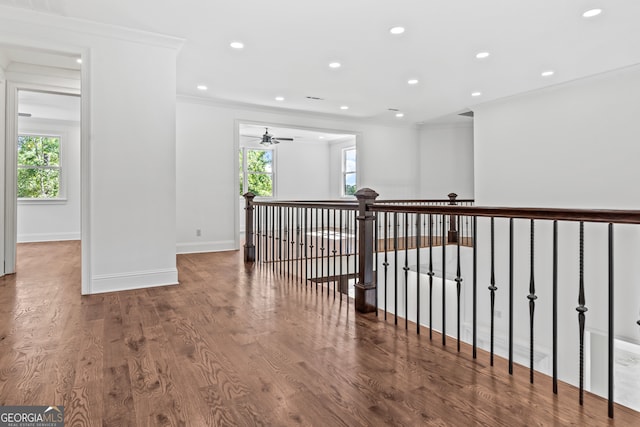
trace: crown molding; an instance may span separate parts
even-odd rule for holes
[[[540,94],[553,93],[564,88],[578,87],[592,82],[596,82],[633,73],[640,72],[640,63],[638,63],[611,70],[607,70],[602,72],[557,83],[552,85],[523,92],[512,95],[489,100],[470,107],[471,110],[476,111],[481,110],[486,107],[508,103],[512,101],[523,99]]]
[[[0,6],[0,24],[4,21],[21,23],[41,29],[48,27],[81,34],[114,39],[177,50],[181,48],[185,40],[177,37],[107,24],[76,18],[66,17],[58,15],[14,7]],[[0,25],[1,29],[6,25]]]

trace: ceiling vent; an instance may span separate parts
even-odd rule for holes
[[[323,98],[312,96],[306,96],[307,99],[316,100],[324,100]]]
[[[398,112],[399,110],[400,109],[394,108],[388,108],[389,111]]]

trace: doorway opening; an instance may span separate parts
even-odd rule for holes
[[[83,138],[81,128],[81,63],[79,54],[69,54],[22,47],[0,45],[0,52],[7,61],[0,69],[6,80],[3,99],[6,109],[2,118],[5,126],[3,158],[4,174],[4,210],[3,244],[4,274],[29,277],[49,271],[56,266],[75,260],[77,277],[70,279],[81,289],[81,243],[81,142]],[[16,284],[25,282],[17,277]],[[25,253],[25,259],[18,259]]]
[[[237,121],[237,154],[238,152],[236,189],[239,199],[237,205],[238,219],[236,247],[239,247],[245,231],[243,194],[249,191],[257,195],[256,200],[333,200],[345,198],[354,198],[353,193],[358,184],[356,153],[359,135],[355,132],[326,129],[299,127],[291,125]]]

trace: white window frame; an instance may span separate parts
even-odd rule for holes
[[[356,178],[356,188],[357,186],[357,155],[356,146],[349,146],[351,147],[346,147],[342,149],[341,153],[342,157],[342,164],[341,187],[341,197],[347,198],[356,197],[353,195],[345,194],[346,181],[347,174],[355,174]],[[352,151],[356,152],[356,168],[352,171],[347,171],[346,165],[347,161],[347,155],[346,155],[348,151]]]
[[[248,178],[249,174],[270,175],[272,184],[272,196],[256,196],[256,199],[268,200],[269,199],[276,199],[276,151],[274,148],[252,147],[243,146],[245,147],[239,147],[242,152],[243,161],[242,162],[242,178],[243,190],[245,193],[249,191],[248,186]],[[248,151],[271,151],[272,157],[272,168],[271,172],[249,172],[248,169],[247,155]]]
[[[67,203],[66,184],[66,163],[65,150],[64,146],[67,140],[67,136],[65,132],[55,131],[48,131],[45,129],[40,130],[31,130],[23,132],[18,132],[17,136],[27,136],[50,137],[54,137],[59,139],[59,164],[58,168],[60,172],[59,177],[59,188],[58,197],[52,198],[22,198],[18,197],[17,201],[19,205],[38,204],[63,204]],[[16,187],[17,185],[17,172],[20,168],[17,162],[17,137],[16,140]]]

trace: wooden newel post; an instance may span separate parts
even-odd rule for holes
[[[458,241],[457,219],[457,215],[450,215],[449,222],[448,243],[457,243]],[[448,205],[457,205],[456,199],[458,195],[455,193],[448,193],[449,201]]]
[[[250,192],[246,192],[243,196],[245,199],[245,236],[244,255],[244,259],[245,263],[251,262],[255,262],[255,246],[253,240],[254,236],[253,225],[253,210],[254,212],[253,200],[256,195]]]
[[[358,225],[358,240],[359,262],[358,281],[355,287],[355,307],[358,312],[365,313],[376,311],[376,286],[374,272],[374,228],[375,218],[374,213],[368,209],[375,201],[379,194],[373,190],[368,188],[364,188],[357,191],[355,195],[359,202]]]

